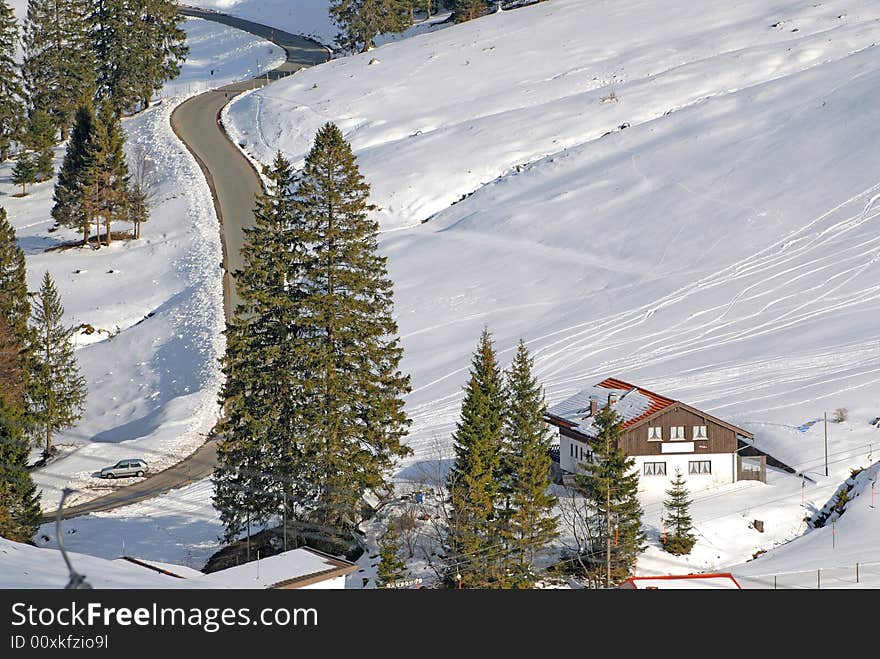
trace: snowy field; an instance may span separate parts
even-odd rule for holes
[[[109,511],[74,518],[62,522],[63,542],[67,550],[112,559],[125,555],[181,565],[200,570],[214,552],[222,548],[218,538],[224,533],[219,517],[211,502],[212,486],[208,478],[149,500]],[[57,548],[55,523],[43,525],[34,540],[39,548]]]
[[[33,475],[43,490],[43,506],[52,509],[64,484],[90,489],[69,499],[75,502],[111,486],[90,476],[101,467],[130,456],[143,456],[154,470],[164,468],[196,449],[218,417],[219,359],[224,346],[220,333],[224,327],[220,263],[222,258],[217,222],[209,192],[201,171],[170,128],[169,115],[181,98],[213,86],[249,77],[257,71],[257,59],[268,69],[283,61],[281,50],[265,41],[213,23],[196,19],[185,22],[191,53],[178,79],[164,87],[161,100],[149,110],[123,122],[128,138],[128,152],[144,148],[157,176],[153,206],[139,241],[115,241],[109,249],[65,248],[65,243],[78,240],[78,232],[64,228],[51,233],[52,181],[35,185],[27,198],[13,197],[19,190],[10,183],[11,161],[0,167],[0,205],[4,206],[27,255],[28,286],[35,291],[44,272],[49,271],[59,287],[69,325],[89,324],[96,331],[78,335],[77,359],[90,388],[84,416],[76,428],[55,437],[61,456]],[[56,172],[63,157],[63,148],[56,149]],[[113,231],[129,229],[118,223]]]
[[[826,504],[854,466],[866,466],[880,434],[868,421],[880,414],[880,331],[876,321],[880,307],[880,150],[874,137],[880,114],[880,73],[877,69],[880,4],[861,0],[706,3],[698,13],[689,1],[596,3],[555,0],[376,48],[368,54],[339,59],[244,97],[232,106],[228,117],[251,154],[266,163],[278,149],[300,163],[320,125],[333,119],[353,144],[379,212],[413,392],[408,398],[414,454],[397,474],[400,481],[414,480],[439,443],[449,458],[449,437],[457,417],[468,362],[483,325],[487,323],[506,362],[520,336],[529,343],[550,404],[611,375],[703,408],[755,433],[758,446],[806,475],[802,507],[801,479],[770,469],[767,484],[744,483],[694,493],[701,544],[678,568],[713,569],[744,561],[805,531],[804,514]],[[848,408],[848,421],[829,425],[830,476],[824,476],[823,424],[797,428],[839,408]],[[645,520],[657,540],[662,495],[645,493]],[[638,572],[658,573],[674,569],[668,556],[649,550]],[[747,528],[754,519],[766,521],[764,534]]]
[[[769,468],[767,483],[743,482],[693,492],[697,543],[690,557],[676,559],[658,549],[662,495],[648,487],[642,503],[650,547],[638,561],[638,574],[729,569],[763,588],[783,572],[798,587],[812,587],[816,567],[841,567],[836,586],[880,586],[868,565],[859,584],[849,583],[856,562],[879,562],[880,514],[871,505],[870,471],[859,474],[846,513],[835,525],[808,531],[804,519],[827,505],[855,467],[877,463],[880,432],[867,422],[880,414],[880,331],[877,324],[880,290],[880,149],[874,136],[880,113],[880,74],[876,67],[880,6],[866,0],[833,0],[816,6],[807,0],[711,2],[699,13],[688,0],[599,2],[552,0],[534,7],[503,13],[338,60],[271,85],[236,102],[227,119],[253,156],[268,162],[277,148],[301,162],[317,128],[328,119],[338,122],[354,145],[378,203],[408,369],[414,380],[407,408],[415,421],[409,441],[416,453],[396,474],[404,490],[432,469],[438,449],[448,459],[466,371],[481,328],[488,323],[505,363],[520,336],[527,339],[551,404],[610,375],[622,378],[706,410],[754,432],[758,446],[806,475],[806,480]],[[149,502],[64,522],[65,542],[71,549],[112,558],[125,553],[197,567],[215,548],[219,527],[206,480]],[[829,424],[829,477],[824,476],[823,426],[815,421],[838,408],[848,408],[847,421]],[[374,575],[376,560],[365,554],[349,585]],[[52,547],[51,525],[37,535],[37,545]],[[161,417],[152,437],[174,436]],[[157,236],[157,222],[145,226],[145,239]],[[83,356],[118,339],[80,349]],[[176,376],[195,379],[187,364]]]

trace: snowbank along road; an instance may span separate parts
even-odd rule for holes
[[[242,267],[241,252],[245,227],[251,225],[255,196],[263,192],[260,178],[250,163],[229,139],[219,122],[220,113],[225,105],[243,91],[264,85],[273,80],[290,75],[301,68],[325,62],[329,59],[328,49],[314,41],[260,24],[222,14],[187,8],[181,8],[183,14],[213,21],[246,31],[271,41],[284,49],[287,59],[283,64],[264,76],[228,85],[193,97],[176,108],[171,119],[174,130],[198,162],[210,186],[217,216],[221,223],[224,257],[224,300],[227,319],[231,317],[238,300],[230,274]],[[216,438],[211,438],[194,453],[177,464],[139,482],[66,510],[63,517],[67,518],[116,508],[154,497],[162,493],[209,476],[216,462]],[[55,515],[47,515],[44,522],[52,521]]]

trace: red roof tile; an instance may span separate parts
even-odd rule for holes
[[[635,425],[639,423],[644,419],[676,403],[676,401],[647,390],[641,387],[636,386],[615,378],[607,378],[595,386],[611,389],[628,390],[636,389],[651,401],[651,405],[648,410],[639,416],[629,420],[623,424],[623,428],[627,428]]]

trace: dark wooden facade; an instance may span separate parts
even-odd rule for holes
[[[618,445],[629,455],[643,456],[664,455],[661,445],[671,443],[694,442],[693,451],[676,451],[675,453],[709,454],[732,453],[737,449],[738,444],[737,435],[751,439],[752,434],[682,403],[676,403],[622,430]],[[587,438],[576,431],[559,425],[561,434],[587,443]],[[649,427],[660,427],[662,431],[662,440],[649,439]],[[671,431],[672,427],[684,427],[684,435],[683,439],[671,439]],[[694,437],[694,426],[706,426],[706,438]]]
[[[736,432],[727,424],[719,423],[712,417],[681,405],[673,405],[633,427],[625,429],[620,438],[620,446],[628,455],[662,455],[661,445],[670,442],[694,442],[694,453],[731,453],[737,449]],[[663,440],[649,440],[649,427],[661,427]],[[684,438],[679,440],[670,440],[672,427],[684,427]],[[694,426],[706,426],[707,438],[694,438]]]

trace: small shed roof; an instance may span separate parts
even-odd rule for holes
[[[251,588],[260,589],[285,587],[294,588],[348,574],[356,570],[355,564],[307,547],[302,547],[269,557],[213,572],[202,576],[203,580],[234,588]]]

